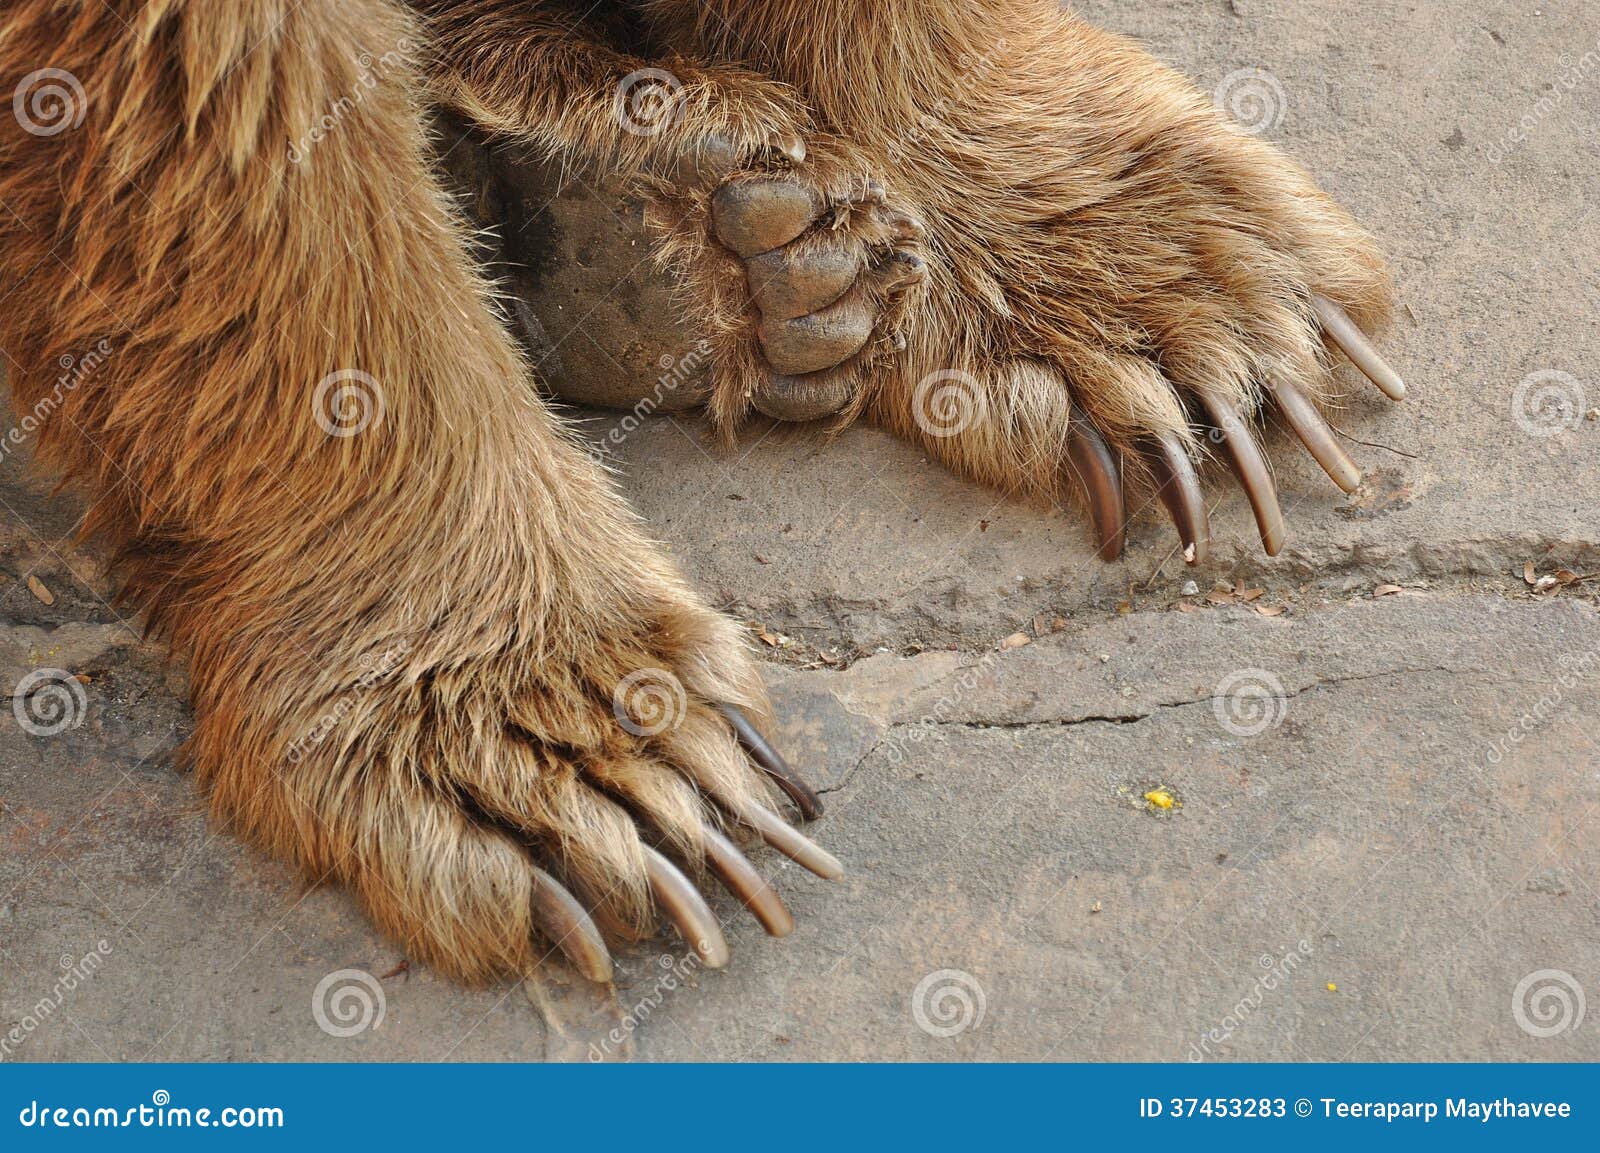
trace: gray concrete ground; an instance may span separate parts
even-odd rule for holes
[[[5,465],[0,487],[0,692],[43,665],[88,675],[80,725],[43,739],[0,716],[0,1059],[464,1059],[1600,1059],[1600,1020],[1584,1019],[1584,994],[1600,996],[1600,581],[1535,594],[1522,575],[1600,571],[1600,418],[1596,190],[1600,185],[1600,12],[1585,4],[1348,4],[1094,0],[1086,14],[1137,36],[1211,90],[1240,68],[1265,69],[1283,92],[1278,138],[1391,246],[1406,307],[1386,345],[1414,387],[1402,410],[1361,401],[1343,419],[1368,483],[1345,500],[1278,435],[1272,441],[1294,536],[1279,560],[1260,556],[1243,501],[1218,482],[1217,558],[1199,575],[1181,571],[1167,527],[1148,517],[1119,564],[1097,564],[1076,516],[1003,502],[867,429],[830,443],[777,435],[724,452],[685,418],[649,420],[618,449],[625,486],[701,588],[767,633],[786,746],[830,791],[819,835],[852,869],[831,887],[773,863],[801,927],[777,943],[723,901],[735,962],[723,973],[696,972],[672,939],[627,954],[614,998],[555,974],[527,985],[465,991],[403,961],[339,891],[299,891],[286,870],[208,828],[171,753],[187,729],[181,674],[109,607],[95,552],[68,539],[80,510]],[[319,981],[342,969],[363,970],[381,991],[382,1020],[348,1038],[329,1035],[311,1012]]]

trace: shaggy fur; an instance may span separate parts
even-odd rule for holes
[[[405,14],[383,0],[27,0],[0,14],[0,69],[9,90],[37,67],[66,69],[84,85],[86,115],[80,127],[41,137],[0,115],[0,326],[17,412],[48,402],[60,359],[109,342],[110,354],[42,423],[40,456],[90,488],[92,525],[112,538],[132,592],[190,657],[196,730],[187,750],[216,817],[318,879],[341,879],[410,954],[466,979],[524,971],[547,951],[531,926],[529,865],[536,859],[564,879],[614,935],[654,929],[636,817],[695,862],[707,796],[738,813],[766,795],[710,700],[759,704],[759,686],[736,626],[704,608],[526,386],[526,372],[469,265],[462,233],[427,166],[412,73],[394,60],[367,88],[359,59],[421,38]],[[688,690],[685,721],[654,739],[631,736],[613,716],[613,690],[630,672],[668,669]],[[340,369],[368,373],[383,408],[360,434],[330,437],[319,422],[317,384]],[[361,103],[293,164],[287,150],[345,97],[362,92]]]
[[[1210,393],[1244,414],[1259,411],[1263,381],[1284,377],[1319,399],[1330,394],[1326,354],[1309,304],[1312,291],[1338,302],[1371,329],[1382,326],[1391,298],[1385,264],[1373,240],[1281,153],[1236,127],[1189,83],[1126,40],[1097,31],[1051,0],[908,0],[888,6],[868,0],[640,0],[661,35],[683,52],[744,64],[790,85],[804,99],[816,131],[847,137],[898,201],[924,222],[932,275],[904,357],[865,378],[861,405],[875,422],[922,445],[966,476],[1009,490],[1056,496],[1061,489],[1068,426],[1075,404],[1135,468],[1134,447],[1156,432],[1178,432],[1198,455],[1190,414],[1197,396]]]
[[[186,749],[217,818],[319,879],[343,880],[409,953],[467,980],[525,971],[546,953],[529,913],[535,863],[564,879],[613,936],[642,935],[654,925],[640,837],[698,862],[701,823],[769,800],[710,701],[760,706],[760,687],[736,628],[698,601],[539,402],[469,260],[462,230],[429,169],[419,116],[425,92],[460,107],[489,129],[659,183],[662,257],[682,272],[694,311],[722,342],[714,412],[729,426],[742,416],[755,359],[745,287],[704,224],[710,180],[682,180],[683,161],[712,137],[731,145],[735,169],[762,169],[776,143],[803,133],[812,151],[801,171],[838,199],[873,175],[927,224],[933,275],[902,356],[886,363],[881,341],[850,370],[863,387],[856,407],[987,483],[1054,490],[1072,400],[1122,447],[1161,429],[1189,433],[1183,396],[1210,389],[1249,409],[1262,375],[1280,371],[1316,387],[1326,376],[1305,299],[1313,287],[1372,322],[1387,293],[1372,243],[1280,155],[1227,125],[1188,85],[1124,42],[1093,32],[1046,0],[655,0],[602,5],[584,28],[565,4],[429,0],[418,23],[392,0],[13,0],[0,15],[0,78],[9,92],[42,67],[68,71],[83,85],[82,123],[44,135],[0,115],[0,330],[17,411],[44,411],[38,455],[90,489],[91,524],[114,541],[129,590],[190,657],[197,731]],[[619,133],[611,109],[619,76],[655,61],[679,76],[688,95],[674,129],[652,137]],[[637,670],[669,670],[688,690],[684,723],[651,738],[630,735],[613,716],[613,690]],[[957,436],[929,437],[915,411],[928,373],[955,369],[978,383],[973,419]],[[60,361],[102,344],[111,352],[65,395],[54,387]],[[365,406],[370,420],[353,436],[325,430]],[[877,245],[871,218],[840,220]]]

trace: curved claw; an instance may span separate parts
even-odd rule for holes
[[[1082,414],[1074,413],[1069,432],[1067,446],[1070,463],[1087,492],[1099,542],[1099,555],[1103,561],[1114,561],[1122,554],[1125,543],[1126,516],[1124,494],[1115,459],[1098,431]]]
[[[780,754],[764,739],[740,708],[723,702],[717,706],[733,728],[740,743],[763,771],[777,784],[796,806],[805,821],[815,820],[823,814],[823,805],[814,790],[791,768]]]
[[[1187,451],[1177,436],[1167,433],[1156,438],[1152,447],[1142,453],[1154,476],[1159,496],[1173,521],[1182,542],[1186,564],[1193,565],[1203,563],[1208,555],[1210,534],[1208,512],[1199,478]]]
[[[1252,505],[1264,549],[1269,556],[1276,556],[1281,550],[1285,535],[1284,519],[1270,471],[1251,433],[1238,414],[1227,404],[1207,395],[1203,402],[1213,422],[1222,435],[1236,474]]]
[[[770,812],[758,806],[740,814],[740,818],[753,827],[767,844],[781,854],[825,880],[836,880],[844,876],[844,868],[838,860]]]
[[[603,984],[611,982],[613,975],[612,959],[601,935],[589,914],[568,890],[547,873],[533,867],[532,915],[539,928],[582,975],[591,981]]]
[[[729,950],[717,919],[701,895],[685,875],[662,854],[645,844],[643,850],[648,880],[653,894],[686,941],[709,969],[721,969],[729,961]]]
[[[1362,331],[1342,308],[1332,301],[1319,295],[1312,295],[1312,304],[1324,331],[1358,369],[1393,401],[1404,400],[1407,389],[1401,377],[1378,353]]]
[[[781,937],[789,935],[795,927],[794,919],[769,883],[730,840],[717,830],[706,825],[703,833],[708,863],[728,888],[758,920],[770,936]]]
[[[1334,482],[1346,493],[1354,492],[1361,484],[1361,472],[1335,439],[1333,433],[1317,409],[1297,386],[1285,380],[1276,380],[1269,384],[1285,419],[1312,456]]]

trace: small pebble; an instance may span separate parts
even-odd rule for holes
[[[1199,594],[1199,588],[1197,582],[1191,579],[1185,582],[1180,591],[1182,596],[1194,596]]]

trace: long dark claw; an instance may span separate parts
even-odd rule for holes
[[[1206,560],[1210,541],[1209,518],[1200,481],[1188,453],[1177,436],[1167,433],[1157,438],[1143,456],[1153,472],[1159,496],[1177,528],[1184,550],[1185,562],[1196,566]]]
[[[780,938],[789,935],[795,927],[793,918],[769,883],[730,840],[713,828],[706,826],[703,833],[708,862],[727,887],[755,916],[770,935]]]
[[[602,937],[589,914],[564,886],[540,869],[533,868],[532,914],[539,928],[583,976],[596,983],[610,983],[613,975],[612,960]]]
[[[796,806],[805,821],[815,820],[823,814],[823,805],[814,790],[791,768],[780,754],[764,739],[741,709],[730,704],[719,704],[718,708],[730,723],[740,743],[763,771],[777,784]]]
[[[1067,448],[1070,464],[1086,490],[1099,542],[1099,555],[1103,561],[1114,561],[1122,554],[1125,543],[1126,516],[1124,494],[1115,459],[1100,434],[1082,414],[1074,413],[1069,432]]]
[[[1404,399],[1407,390],[1402,378],[1378,353],[1362,331],[1339,305],[1319,295],[1313,295],[1312,303],[1324,331],[1358,369],[1392,400],[1399,401]]]
[[[643,849],[648,880],[653,894],[686,941],[709,969],[721,969],[729,960],[728,946],[716,917],[701,895],[683,873],[657,850],[645,845]]]
[[[1270,387],[1286,420],[1307,449],[1334,482],[1346,493],[1354,492],[1361,483],[1361,472],[1336,440],[1325,420],[1301,390],[1289,381],[1279,379],[1271,382]]]
[[[838,860],[770,812],[758,806],[740,814],[740,818],[753,827],[769,846],[824,880],[836,880],[844,876],[844,868]]]
[[[1271,475],[1265,460],[1251,433],[1239,415],[1227,404],[1208,396],[1203,400],[1215,426],[1221,433],[1236,474],[1252,505],[1264,549],[1269,556],[1276,556],[1281,549],[1285,535],[1284,519]]]

